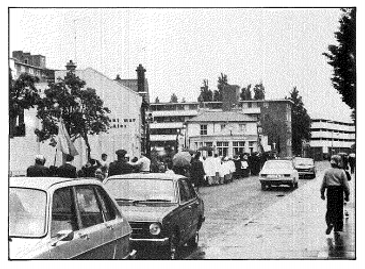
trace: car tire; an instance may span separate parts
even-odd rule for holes
[[[199,231],[197,230],[194,235],[194,236],[189,239],[187,243],[188,246],[195,249],[196,248],[197,248],[199,241]]]
[[[261,190],[266,190],[267,185],[263,183],[261,183]]]
[[[299,186],[299,183],[297,182],[293,183],[296,184],[294,186],[296,190]]]
[[[176,232],[173,232],[170,237],[168,247],[167,253],[168,255],[168,259],[173,260],[178,259],[178,240],[179,242],[178,236]]]
[[[289,183],[289,186],[291,190],[294,190],[295,188],[295,184],[296,183],[293,182]]]

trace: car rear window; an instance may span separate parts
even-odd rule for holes
[[[267,161],[264,166],[265,169],[292,169],[292,165],[291,161]]]
[[[105,184],[106,189],[117,199],[140,200],[159,200],[169,202],[174,202],[174,189],[172,180],[140,179],[109,179]]]

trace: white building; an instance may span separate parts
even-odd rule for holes
[[[237,111],[206,111],[187,121],[186,132],[186,137],[188,148],[199,151],[203,148],[211,148],[221,156],[234,156],[243,153],[250,153],[258,151],[258,137],[257,120],[256,118]]]
[[[318,160],[322,159],[324,155],[332,155],[336,153],[342,152],[349,153],[351,150],[351,146],[355,145],[355,136],[356,132],[354,123],[336,121],[332,120],[322,119],[312,119],[311,132],[311,139],[310,144],[312,157]]]
[[[91,147],[91,157],[100,160],[102,152],[108,154],[108,161],[116,160],[115,151],[119,149],[125,149],[132,156],[139,156],[141,151],[141,140],[140,136],[141,120],[141,114],[140,110],[142,101],[142,97],[136,92],[126,87],[121,85],[116,81],[107,77],[99,72],[91,68],[83,70],[76,70],[75,74],[87,83],[85,87],[94,88],[104,102],[104,106],[108,107],[111,112],[108,116],[111,119],[109,132],[93,136],[89,136],[89,140]],[[24,136],[15,137],[10,139],[10,151],[9,168],[11,173],[17,175],[25,174],[26,169],[34,163],[34,156],[38,154],[44,155],[47,159],[46,166],[56,164],[57,166],[61,164],[62,160],[60,151],[56,155],[56,149],[49,145],[49,140],[42,143],[38,143],[34,130],[41,127],[39,121],[36,117],[36,109],[32,109],[24,112],[25,132]],[[73,163],[78,169],[87,162],[86,147],[82,139],[75,140],[75,145],[79,153],[75,158]],[[67,71],[55,71],[55,80],[59,77],[64,77]],[[42,88],[41,93],[48,85],[44,83],[37,85],[37,88]]]

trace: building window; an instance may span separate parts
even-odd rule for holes
[[[246,124],[239,124],[239,131],[244,133],[245,131],[246,133]]]
[[[207,135],[207,125],[200,125],[200,135]]]
[[[221,124],[221,131],[223,131],[226,126],[225,124]]]
[[[124,119],[124,122],[128,122],[128,119]]]
[[[28,59],[25,59],[24,63],[27,64],[28,64]]]
[[[227,142],[217,142],[217,148],[219,157],[220,156],[227,156],[228,154],[228,147],[229,143]]]
[[[239,155],[245,152],[245,142],[243,141],[233,141],[233,152],[235,156],[238,155]]]

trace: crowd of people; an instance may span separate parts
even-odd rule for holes
[[[135,172],[149,172],[151,161],[142,152],[140,158],[134,157],[131,161],[126,151],[122,149],[116,151],[117,160],[111,163],[108,162],[108,154],[103,153],[100,160],[90,158],[87,162],[81,169],[77,171],[76,167],[72,164],[74,157],[70,155],[65,155],[65,163],[58,167],[55,166],[45,167],[46,160],[43,155],[35,155],[35,164],[28,167],[26,175],[29,177],[65,177],[69,178],[86,177],[93,177],[102,181],[105,177],[121,174],[125,174]]]

